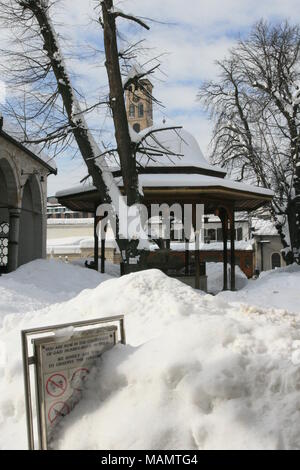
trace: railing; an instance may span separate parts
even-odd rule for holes
[[[0,222],[0,272],[5,272],[7,268],[8,262],[8,252],[9,232],[9,223],[7,222]]]

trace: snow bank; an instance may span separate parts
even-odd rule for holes
[[[121,293],[120,303],[125,302],[126,324],[130,345],[117,347],[105,356],[89,382],[84,400],[67,419],[57,442],[58,448],[127,449],[272,449],[300,447],[299,435],[300,425],[299,396],[300,362],[297,358],[300,351],[300,329],[292,317],[266,309],[257,313],[242,307],[235,308],[216,298],[199,294],[154,270],[129,276],[101,284],[86,301],[85,308],[95,308],[96,299],[102,303],[114,284]],[[112,306],[108,300],[107,304],[111,314]]]
[[[222,291],[223,287],[223,263],[215,263],[211,262],[206,264],[207,282],[208,292],[212,294],[216,294],[221,291]],[[247,277],[239,267],[240,266],[236,266],[236,288],[237,290],[241,289],[246,286],[248,281]],[[230,285],[230,268],[228,265],[228,289]]]
[[[24,328],[124,313],[128,345],[119,345],[104,355],[88,382],[84,398],[71,415],[66,418],[57,442],[58,448],[91,449],[215,449],[257,449],[300,448],[300,325],[296,317],[285,312],[266,308],[255,309],[238,303],[229,303],[220,295],[215,297],[198,292],[174,279],[169,278],[157,270],[151,270],[101,282],[104,278],[93,272],[61,263],[37,262],[35,269],[37,286],[49,267],[58,274],[51,281],[52,288],[59,292],[61,281],[69,294],[73,289],[73,280],[82,275],[83,287],[87,284],[85,276],[96,276],[93,280],[98,286],[80,293],[72,299],[19,315],[6,315],[0,333],[0,341],[5,347],[0,369],[0,441],[3,448],[26,447],[23,383],[19,331]],[[20,270],[10,276],[11,282],[16,282],[13,277],[26,280],[26,266],[22,274]],[[5,289],[7,280],[0,277],[0,286]],[[298,270],[289,274],[297,277]]]
[[[260,307],[264,307],[267,305],[276,309],[282,309],[291,312],[300,313],[300,295],[299,291],[300,281],[300,266],[296,264],[291,266],[261,273],[257,280],[250,280],[243,289],[235,293],[229,292],[223,292],[218,295],[227,301],[243,303]]]
[[[14,313],[23,314],[30,311],[39,310],[49,305],[65,301],[75,296],[84,289],[96,287],[102,280],[106,280],[109,276],[103,275],[99,278],[98,274],[91,270],[83,270],[79,268],[75,268],[63,262],[38,260],[20,267],[15,273],[4,275],[0,277],[0,327],[4,316]]]

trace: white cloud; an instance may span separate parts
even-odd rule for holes
[[[57,162],[58,172],[57,176],[53,175],[49,176],[48,181],[48,196],[54,196],[57,191],[78,185],[81,179],[87,175],[87,170],[84,162],[81,157],[77,157],[76,159],[72,160],[68,158],[60,157]]]
[[[6,86],[5,81],[4,83],[1,79],[0,81],[0,103],[4,103],[6,98]]]
[[[162,120],[162,115],[167,115],[167,120],[181,124],[194,134],[205,153],[211,137],[212,124],[203,114],[196,100],[197,90],[202,80],[216,77],[217,69],[214,61],[223,58],[234,43],[239,33],[245,34],[254,22],[263,17],[268,20],[290,19],[294,22],[300,23],[300,0],[212,0],[206,1],[192,0],[115,0],[115,5],[125,11],[140,16],[157,20],[166,24],[148,21],[152,29],[148,32],[125,21],[118,21],[121,31],[132,41],[145,37],[150,56],[166,53],[161,59],[163,73],[154,76],[154,95],[165,104],[165,109],[155,110],[155,117],[158,121]],[[102,31],[97,19],[95,8],[98,2],[91,0],[61,0],[56,7],[55,18],[59,32],[67,40],[62,47],[73,56],[68,59],[68,65],[76,74],[76,85],[86,96],[90,103],[108,90],[106,72],[103,66],[103,55],[99,54],[93,58],[85,59],[83,53],[86,46],[103,51]],[[84,165],[77,160],[58,161],[59,177],[49,179],[49,192],[77,183],[85,172]],[[103,128],[103,122],[111,133],[111,120],[105,117],[105,111],[91,116],[93,126]]]

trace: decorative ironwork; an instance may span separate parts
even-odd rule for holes
[[[8,261],[8,257],[9,227],[9,223],[7,222],[0,222],[0,270],[7,267]]]

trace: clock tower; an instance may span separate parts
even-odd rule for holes
[[[153,125],[153,112],[152,95],[153,85],[148,79],[140,80],[142,87],[137,89],[133,84],[125,93],[126,105],[126,109],[128,121],[129,125],[137,132],[139,132],[144,129]]]

